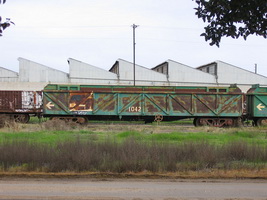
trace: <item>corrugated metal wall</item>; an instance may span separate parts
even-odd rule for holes
[[[118,84],[118,78],[117,74],[113,73],[97,67],[76,60],[71,58],[68,59],[69,67],[69,78],[71,83],[90,84],[95,84],[93,85],[99,84],[101,85]]]
[[[167,76],[163,74],[141,66],[136,64],[135,69],[135,81],[136,85],[145,85],[149,86],[158,85],[162,85],[164,86],[169,85],[167,78]],[[120,59],[117,60],[117,61],[119,69],[119,79],[120,84],[129,85],[133,85],[134,83],[134,70],[133,63]]]
[[[54,69],[51,68],[35,62],[22,58],[18,58],[19,62],[19,81],[22,82],[43,82],[50,83],[48,82],[57,83],[68,83],[69,81],[68,74],[64,72]]]
[[[0,67],[0,82],[17,82],[18,80],[18,73],[15,72],[4,68]]]
[[[93,66],[71,58],[68,60],[69,64],[69,74],[43,65],[23,58],[19,58],[19,73],[0,67],[0,90],[42,90],[45,85],[49,83],[67,83],[101,85],[134,85],[134,76],[133,63],[120,59],[118,59],[109,71]],[[201,66],[197,68],[192,68],[183,64],[170,60],[169,60],[151,69],[146,68],[139,65],[135,65],[135,85],[154,86],[228,86],[231,84],[236,84],[244,91],[251,87],[252,84],[260,84],[266,87],[267,83],[267,77],[260,75],[220,61],[213,62],[209,64]]]
[[[241,91],[246,91],[254,84],[259,84],[263,86],[267,86],[267,77],[263,76],[259,74],[255,74],[255,73],[224,62],[220,61],[216,61],[209,64],[198,67],[198,69],[204,72],[211,74],[216,74],[217,81],[218,85],[224,85],[235,84],[243,90]]]

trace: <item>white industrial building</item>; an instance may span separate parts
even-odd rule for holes
[[[19,64],[19,73],[0,67],[0,90],[41,90],[49,83],[58,84],[81,84],[104,85],[134,85],[134,67],[133,63],[120,59],[116,61],[109,71],[91,65],[71,58],[68,59],[69,67],[69,74],[46,66],[23,58],[18,58]],[[172,60],[168,60],[151,69],[149,69],[139,65],[135,65],[135,85],[158,86],[228,86],[231,84],[236,84],[245,92],[254,84],[259,84],[263,86],[267,86],[267,77],[254,73],[221,61],[217,61],[195,68],[193,68]]]
[[[19,73],[10,71],[3,68],[1,69],[0,67],[0,72],[3,76],[3,78],[0,78],[1,79],[0,90],[26,90],[24,91],[31,90],[41,90],[49,83],[68,83],[69,81],[68,74],[64,72],[54,69],[38,63],[22,58],[18,58],[19,64]]]
[[[2,67],[0,67],[0,82],[17,82],[18,80],[19,75],[18,73]]]
[[[165,75],[149,69],[139,65],[135,65],[135,71],[133,63],[120,59],[118,59],[109,71],[114,73],[117,74],[119,81],[120,84],[125,85],[134,85],[134,80],[136,85],[148,85],[146,86],[162,85],[164,86],[169,84]],[[135,78],[134,79],[134,74],[135,74]]]
[[[19,81],[22,82],[31,82],[50,83],[68,83],[69,79],[67,73],[60,71],[32,61],[22,58],[18,58],[19,64]]]
[[[111,84],[113,85],[118,84],[118,78],[117,74],[108,71],[91,65],[71,58],[68,59],[69,67],[69,77],[70,83],[83,84],[92,84],[96,85],[98,84],[103,85],[107,85]]]
[[[151,69],[153,70],[163,74],[166,75],[167,80],[169,83],[169,85],[179,86],[180,85],[191,85],[189,86],[195,85],[195,86],[199,85],[203,86],[204,85],[216,85],[216,80],[214,75],[212,74],[205,73],[196,69],[180,63],[172,60],[167,60],[167,61]]]
[[[207,73],[215,76],[217,84],[222,85],[237,84],[243,91],[247,91],[253,84],[267,85],[267,77],[252,72],[238,67],[221,61],[217,61],[198,67],[197,69]]]

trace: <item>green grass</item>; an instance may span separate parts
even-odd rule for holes
[[[210,128],[206,127],[198,128],[193,127],[187,128],[180,127],[178,128],[173,127],[169,130],[164,126],[158,126],[152,125],[142,126],[132,125],[119,127],[119,125],[106,125],[95,127],[80,127],[69,130],[38,130],[39,124],[32,124],[33,127],[29,130],[22,130],[29,125],[25,125],[17,131],[10,129],[6,130],[4,129],[0,129],[0,142],[16,140],[26,140],[32,142],[54,144],[59,141],[69,141],[77,139],[77,137],[82,140],[103,141],[108,138],[120,142],[130,137],[134,138],[141,141],[150,142],[179,143],[188,142],[195,142],[204,141],[212,144],[221,145],[236,141],[244,141],[250,144],[267,145],[267,128],[235,128],[231,129],[215,128]]]
[[[1,132],[0,135],[0,140],[1,142],[6,141],[19,140],[23,140],[31,142],[44,143],[50,143],[50,144],[54,143],[58,141],[64,141],[72,139],[74,137],[73,133],[64,132],[60,131],[53,131],[49,132],[45,131],[39,131],[37,132],[25,132],[9,133]]]
[[[120,139],[125,139],[129,137],[133,137],[138,140],[149,141],[165,142],[176,143],[189,142],[187,141],[193,142],[206,141],[212,144],[222,145],[223,144],[229,143],[235,141],[245,141],[251,144],[267,145],[267,140],[266,133],[257,132],[253,131],[236,131],[232,132],[228,129],[221,133],[199,132],[178,132],[150,134],[140,133],[142,132],[131,131],[123,132],[116,134],[116,137]]]
[[[29,123],[33,124],[37,124],[43,121],[47,121],[47,119],[45,118],[40,118],[40,119],[37,117],[32,117],[31,115]]]
[[[165,172],[186,171],[191,170],[196,171],[204,169],[221,169],[225,170],[230,169],[264,169],[266,166],[267,132],[267,128],[227,128],[193,127],[173,126],[162,124],[157,125],[119,124],[89,124],[86,126],[80,126],[53,121],[49,121],[41,124],[37,123],[24,124],[20,125],[16,124],[0,129],[0,148],[3,153],[0,156],[1,163],[0,170],[7,171],[12,170],[15,165],[16,170],[53,172],[72,171],[79,172],[83,171],[124,172],[139,172],[143,171],[156,172]]]

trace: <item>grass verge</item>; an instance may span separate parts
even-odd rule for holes
[[[267,160],[267,145],[266,128],[256,128],[224,129],[204,127],[200,128],[153,125],[131,125],[121,126],[116,124],[106,125],[98,125],[78,126],[62,124],[57,124],[53,121],[40,124],[16,125],[16,129],[8,128],[0,129],[0,176],[7,176],[13,174],[19,176],[33,176],[37,173],[41,176],[57,174],[73,174],[73,176],[91,174],[91,176],[131,176],[152,177],[157,176],[162,177],[173,176],[179,178],[187,177],[212,178],[243,177],[266,178]]]

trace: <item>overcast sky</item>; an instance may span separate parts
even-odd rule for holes
[[[258,73],[267,76],[267,44],[265,38],[250,35],[246,42],[241,38],[237,40],[229,38],[223,38],[219,48],[215,46],[210,46],[200,35],[204,29],[204,24],[195,14],[194,7],[198,6],[191,0],[73,0],[45,0],[41,1],[33,0],[9,0],[4,4],[0,4],[0,15],[4,18],[10,18],[16,25],[5,30],[3,37],[0,37],[0,66],[18,72],[19,66],[18,57],[22,57],[68,73],[67,58],[73,58],[107,70],[120,58],[132,62],[133,60],[133,33],[132,24],[140,25],[136,29],[136,63],[149,69],[169,59],[194,67],[206,64],[218,60],[226,62],[250,71],[254,71],[254,65],[258,64]]]

